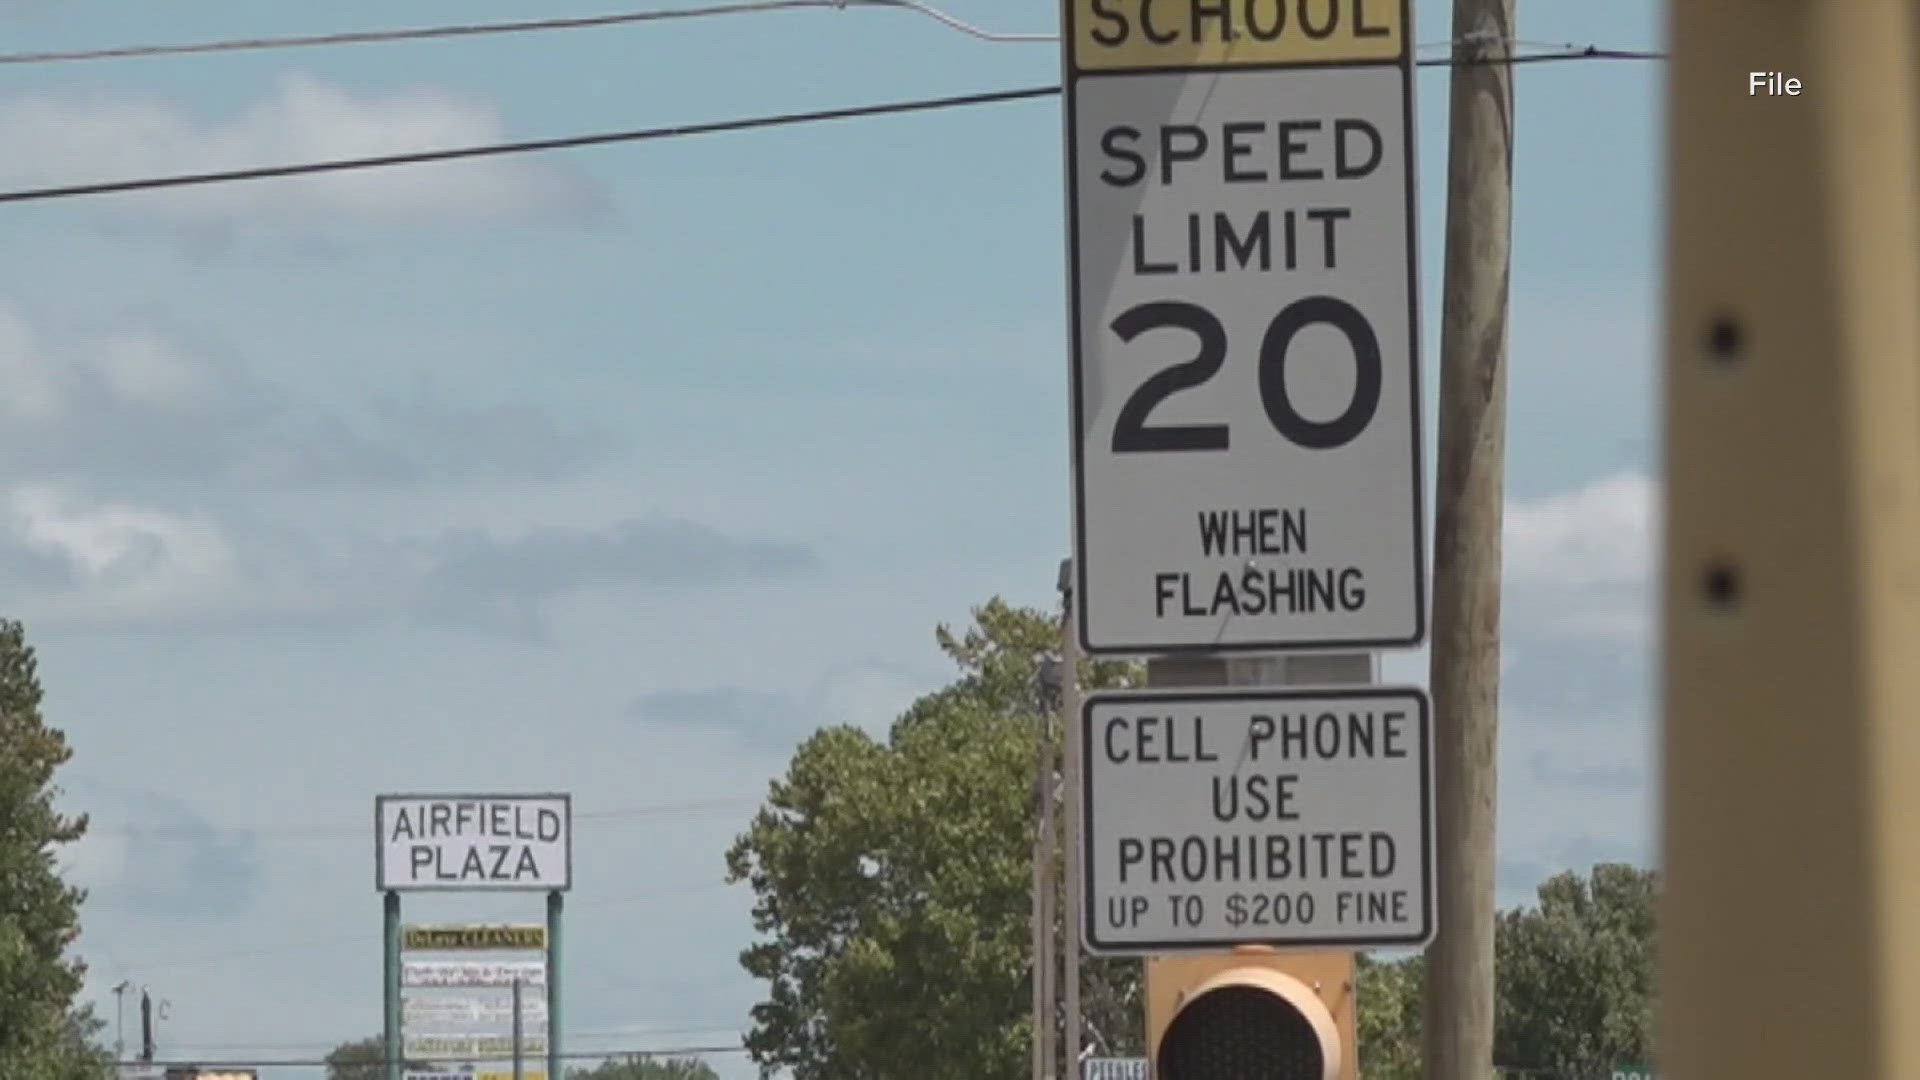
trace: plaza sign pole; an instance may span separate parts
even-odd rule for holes
[[[388,890],[383,893],[384,913],[383,1002],[384,1008],[384,1080],[400,1080],[402,1067],[401,1024],[401,948],[401,903],[398,891]]]
[[[547,1074],[548,1080],[560,1080],[562,1055],[561,1038],[562,1001],[561,996],[561,926],[564,903],[564,892],[555,888],[547,893],[546,1016],[546,1034]]]

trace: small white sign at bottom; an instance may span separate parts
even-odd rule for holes
[[[460,1034],[425,1034],[405,1036],[403,1053],[406,1057],[420,1059],[510,1057],[514,1052],[514,1042],[511,1036]],[[546,1051],[545,1035],[522,1033],[520,1052],[525,1055],[537,1055]]]
[[[1082,1080],[1149,1080],[1148,1062],[1146,1058],[1088,1058],[1083,1063]]]
[[[515,1080],[510,1069],[503,1070],[495,1068],[476,1072],[460,1070],[418,1071],[409,1071],[404,1074],[405,1080]],[[529,1070],[523,1068],[522,1074],[519,1080],[546,1080],[545,1070]]]

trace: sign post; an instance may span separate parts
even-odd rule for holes
[[[512,1080],[524,1080],[523,1035],[523,980],[516,978],[513,983],[512,994]]]
[[[1078,618],[1085,649],[1094,654],[1218,653],[1414,647],[1425,635],[1422,535],[1412,96],[1405,0],[1353,0],[1325,5],[1197,4],[1163,16],[1154,6],[1066,0],[1065,73]]]
[[[1299,666],[1349,674],[1356,658],[1372,683],[1372,651],[1419,646],[1426,634],[1410,3],[1406,0],[1163,4],[1062,0],[1074,483],[1074,619],[1088,655],[1149,656],[1149,691],[1094,696],[1082,713],[1081,934],[1092,953],[1215,953],[1149,959],[1145,976],[1152,1068],[1206,1080],[1228,1066],[1353,1076],[1351,999],[1323,999],[1315,985],[1351,980],[1354,947],[1421,945],[1434,934],[1430,709],[1421,690],[1335,689],[1309,677],[1272,690],[1261,677]],[[1234,691],[1172,689],[1169,673],[1199,678]]]
[[[553,1080],[560,1080],[563,1076],[561,1069],[561,926],[564,901],[564,892],[558,888],[547,892],[546,970],[548,974],[547,999],[547,1076]]]
[[[401,1007],[401,904],[399,892],[388,889],[383,891],[384,931],[383,987],[384,1039],[384,1077],[388,1080],[400,1080],[403,1061],[401,1038],[402,1024]]]
[[[522,1050],[545,1055],[546,1071],[526,1074],[529,1080],[560,1076],[559,942],[562,896],[572,883],[571,800],[569,795],[395,795],[375,797],[376,888],[383,894],[385,921],[384,1001],[386,1080],[400,1080],[405,1060],[438,1057],[510,1057],[514,1080],[524,1073]],[[401,926],[402,891],[500,891],[543,891],[546,895],[546,925]],[[407,1017],[454,1022],[501,1020],[500,1011],[479,1000],[423,1001],[402,998],[402,988],[477,987],[510,988],[513,997],[505,1012],[513,1027],[505,1038],[469,1033],[402,1038]],[[541,958],[533,961],[403,960],[403,950],[414,952],[538,950]],[[541,1034],[522,1037],[529,1010],[546,1026]],[[526,992],[540,988],[543,1000]]]

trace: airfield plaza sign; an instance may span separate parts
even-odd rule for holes
[[[1411,58],[1405,0],[1064,0],[1067,169],[1078,624],[1090,653],[1271,651],[1315,647],[1379,648],[1417,645],[1424,635]]]
[[[1434,934],[1431,723],[1427,697],[1419,689],[1371,688],[1347,690],[1137,691],[1092,695],[1083,706],[1082,932],[1087,949],[1098,955],[1224,949],[1243,944],[1356,948],[1424,946]]]
[[[571,802],[568,794],[547,795],[383,795],[376,798],[376,881],[379,891],[418,890],[568,890],[571,883]]]
[[[564,894],[572,885],[571,798],[565,794],[386,794],[375,796],[375,884],[383,896],[385,1045],[397,1052],[382,1070],[387,1080],[403,1080],[402,1057],[421,1061],[474,1060],[545,1056],[549,1072],[557,1075],[560,1056],[559,930]],[[547,895],[547,923],[406,924],[401,921],[402,896],[409,891],[544,891]],[[442,1075],[441,1069],[403,1070],[415,1080]],[[497,954],[529,954],[537,959],[505,958]],[[505,1023],[512,1031],[481,1030]],[[471,1069],[457,1072],[470,1080]]]

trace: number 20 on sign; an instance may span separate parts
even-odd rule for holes
[[[1091,652],[1122,653],[1416,646],[1424,636],[1411,67],[1400,0],[1244,0],[1218,4],[1156,0],[1067,0],[1066,77],[1078,601],[1083,642]]]

